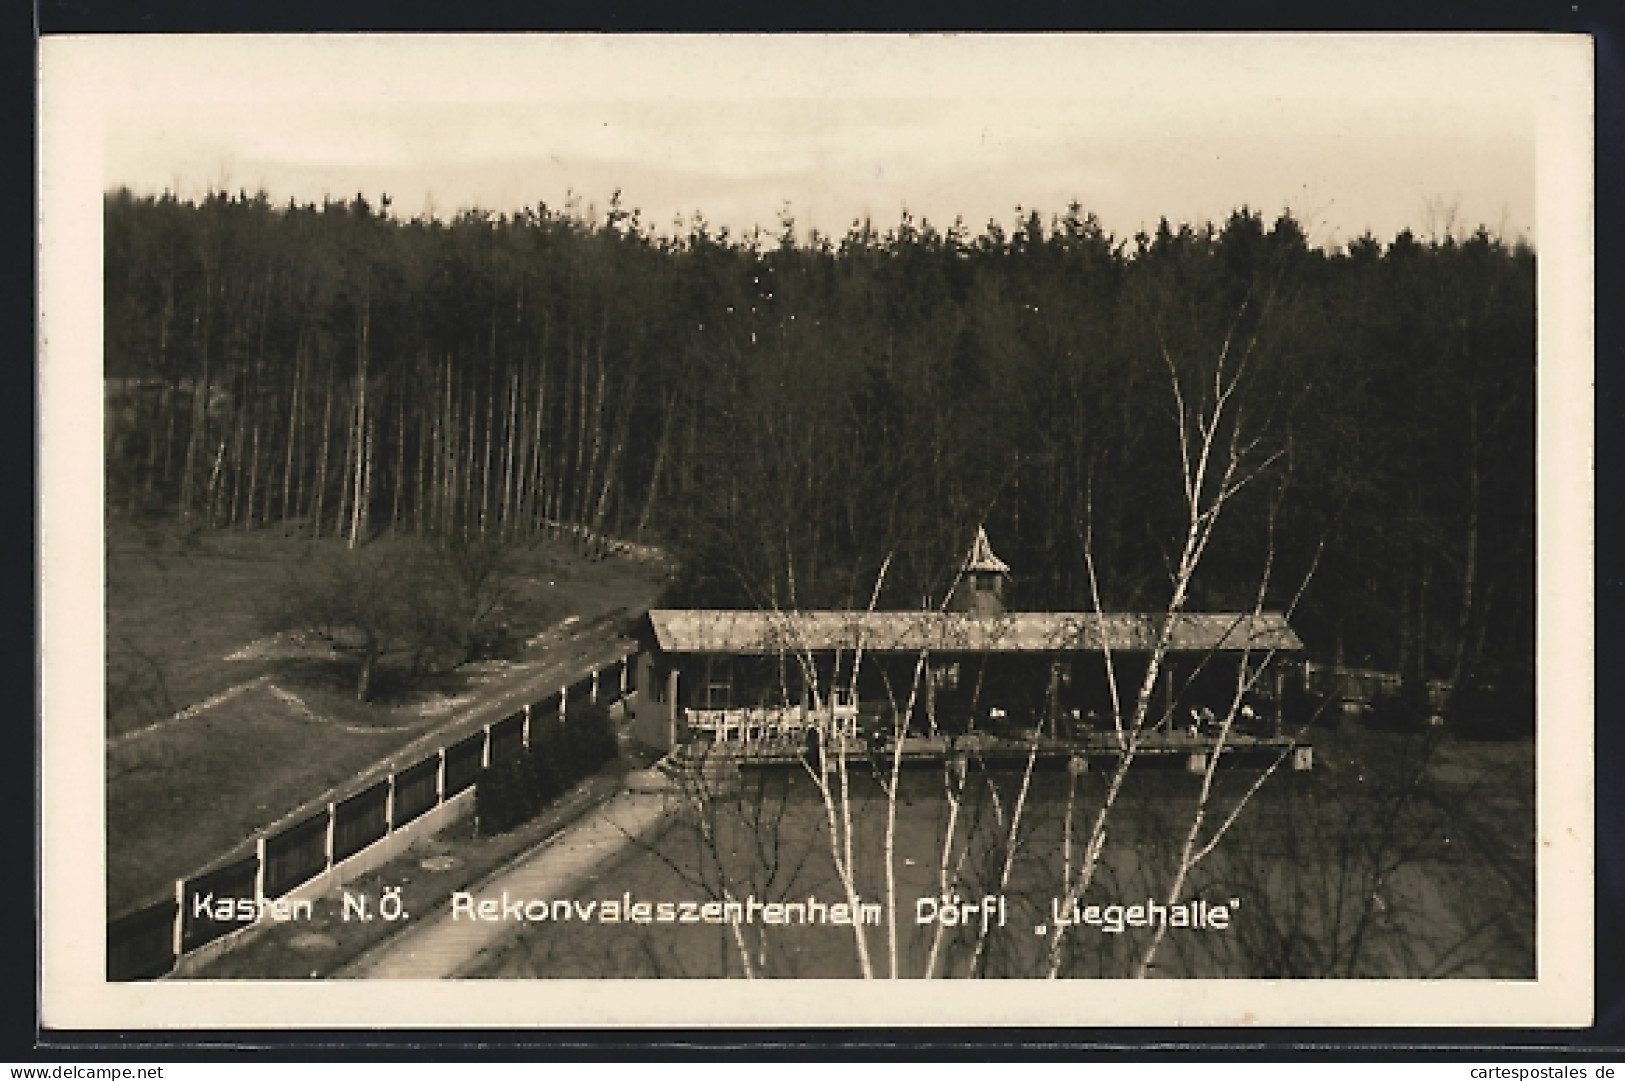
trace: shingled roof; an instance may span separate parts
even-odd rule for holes
[[[955,612],[696,610],[651,610],[649,616],[659,648],[666,653],[717,653],[769,656],[780,652],[850,650],[858,647],[877,652],[978,652],[1006,653],[1119,650],[1152,651],[1168,617],[1160,613],[1027,612],[978,617]],[[1169,652],[1300,650],[1304,646],[1281,612],[1259,613],[1184,613],[1174,616],[1167,630]]]
[[[965,572],[988,572],[1008,574],[1010,567],[993,552],[984,528],[979,526],[971,550],[968,554],[964,567]]]

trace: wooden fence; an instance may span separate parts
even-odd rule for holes
[[[531,718],[552,710],[564,718],[568,702],[585,700],[613,704],[635,690],[635,654],[628,653],[576,681],[467,736],[441,746],[405,768],[394,770],[342,800],[304,807],[253,840],[253,852],[176,881],[174,896],[123,914],[107,925],[107,979],[114,982],[156,979],[172,971],[182,957],[210,943],[255,925],[265,916],[268,906],[321,875],[336,871],[343,882],[343,865],[473,785],[484,767],[520,756],[529,747]]]

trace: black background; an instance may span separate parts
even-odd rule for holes
[[[736,2],[523,4],[481,0],[297,0],[215,3],[198,0],[42,0],[33,7],[12,5],[13,16],[28,12],[33,24],[6,35],[0,66],[9,101],[7,170],[16,224],[6,274],[0,281],[12,299],[5,396],[6,483],[36,498],[33,378],[37,373],[34,276],[37,208],[17,193],[33,192],[37,176],[36,78],[39,35],[102,33],[571,30],[597,31],[928,30],[1480,30],[1569,32],[1593,37],[1596,66],[1596,639],[1596,1025],[1585,1030],[1052,1030],[509,1032],[51,1032],[38,1027],[37,836],[8,829],[8,868],[33,867],[35,890],[20,889],[21,874],[0,895],[0,925],[9,941],[0,1060],[65,1063],[220,1060],[253,1050],[257,1059],[303,1060],[465,1059],[490,1055],[549,1059],[712,1056],[723,1050],[752,1057],[883,1058],[1009,1058],[1190,1056],[1206,1060],[1313,1058],[1486,1060],[1619,1057],[1625,1043],[1625,738],[1620,670],[1625,578],[1619,555],[1618,468],[1625,417],[1625,333],[1619,317],[1625,290],[1621,275],[1625,49],[1618,6],[1594,2],[1468,3],[1429,0],[1299,3],[1245,0],[1213,4],[1172,1],[1113,5],[1013,2],[975,8],[960,2],[745,4]],[[9,567],[33,566],[36,572],[10,591],[11,730],[2,792],[31,792],[38,824],[37,565],[32,530],[25,536],[15,509],[5,534]],[[19,753],[24,724],[34,736],[33,756]],[[20,798],[6,807],[14,824],[26,813]],[[19,698],[33,706],[25,720]]]

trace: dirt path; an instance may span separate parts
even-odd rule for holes
[[[671,808],[670,796],[624,792],[571,826],[559,832],[518,861],[470,890],[474,903],[491,899],[500,914],[504,893],[509,902],[564,899],[592,869],[609,860],[650,831]],[[388,940],[335,974],[339,978],[388,979],[448,979],[468,971],[493,947],[524,923],[511,919],[472,919],[465,906],[451,905],[440,910],[426,923]]]

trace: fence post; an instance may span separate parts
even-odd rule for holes
[[[256,851],[257,863],[254,887],[255,891],[256,909],[263,905],[265,894],[264,890],[266,873],[266,838],[263,833],[256,838]]]
[[[491,725],[488,723],[482,727],[483,736],[482,747],[482,769],[489,769],[491,762]]]
[[[566,703],[568,687],[561,687],[559,698],[559,705],[558,714],[561,722],[565,720],[566,716]]]
[[[523,708],[522,735],[522,744],[528,749],[530,745],[531,721],[531,704],[526,704]]]
[[[592,703],[598,702],[599,686],[599,669],[594,669],[591,676],[589,699]]]
[[[667,692],[669,717],[668,750],[675,750],[677,746],[677,732],[679,685],[679,670],[673,665],[668,674],[668,683]]]
[[[395,799],[395,773],[391,772],[386,779],[385,817],[386,837],[393,832],[394,805]]]
[[[175,894],[177,906],[175,919],[172,932],[172,951],[177,963],[182,956],[183,944],[183,933],[186,915],[185,908],[185,879],[177,878],[175,882]]]
[[[325,848],[325,870],[330,870],[334,864],[336,821],[335,803],[329,802],[327,806],[327,819],[324,844]]]
[[[627,658],[623,657],[619,663],[618,680],[618,694],[621,699],[625,699],[627,692],[627,683],[628,669]]]
[[[441,747],[437,752],[436,795],[436,805],[444,801],[446,759],[445,748]]]

